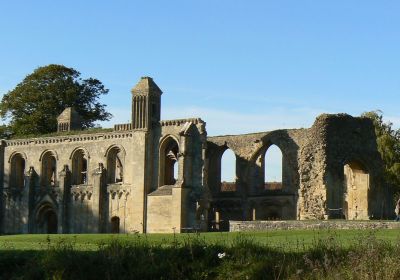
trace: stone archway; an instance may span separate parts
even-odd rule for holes
[[[39,208],[37,212],[37,222],[36,226],[37,230],[36,229],[37,233],[56,234],[58,231],[58,221],[57,214],[52,205],[48,204],[45,204],[40,207]]]
[[[166,185],[174,185],[178,179],[179,170],[178,171],[175,169],[179,169],[178,158],[179,150],[179,145],[177,140],[173,136],[168,136],[161,142],[160,147],[160,151],[159,156],[160,154],[159,171],[159,187]]]

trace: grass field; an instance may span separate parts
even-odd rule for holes
[[[147,241],[151,244],[167,246],[175,242],[181,243],[189,239],[201,239],[210,244],[220,244],[228,247],[238,235],[242,235],[257,244],[287,250],[306,250],[316,242],[333,238],[339,241],[341,246],[345,248],[360,241],[360,239],[364,239],[373,234],[377,239],[394,243],[400,242],[400,231],[397,229],[380,229],[378,230],[278,230],[266,232],[243,233],[213,232],[215,233],[185,234],[120,234],[116,235],[108,234],[56,234],[52,235],[42,234],[10,235],[0,236],[0,250],[45,250],[51,245],[61,242],[65,242],[73,244],[75,249],[80,250],[97,250],[100,246],[116,240],[121,241],[134,241],[142,239]]]
[[[249,233],[158,234],[121,234],[117,235],[101,234],[47,235],[20,235],[0,236],[0,279],[178,279],[331,279],[400,279],[400,230],[381,229],[379,230],[280,230],[267,232]]]

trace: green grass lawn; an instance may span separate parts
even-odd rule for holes
[[[169,246],[175,242],[182,244],[191,239],[201,239],[210,244],[230,245],[239,235],[248,238],[261,245],[267,245],[284,250],[295,251],[300,251],[305,250],[317,242],[324,242],[332,238],[339,242],[341,246],[347,247],[360,241],[373,234],[377,239],[387,241],[393,243],[400,241],[400,230],[396,229],[382,229],[378,230],[277,230],[265,232],[245,233],[211,233],[189,234],[149,234],[120,234],[116,235],[108,234],[60,234],[56,235],[38,234],[14,235],[0,236],[0,250],[44,250],[61,242],[73,244],[75,249],[84,251],[87,250],[91,251],[99,249],[101,244],[108,244],[111,240],[128,241],[146,240],[151,244]]]
[[[175,279],[280,279],[400,279],[400,229],[380,229],[378,230],[277,230],[265,232],[247,233],[156,234],[121,234],[117,235],[105,234],[38,235],[18,235],[0,236],[0,279]]]

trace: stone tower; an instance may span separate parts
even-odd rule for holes
[[[82,128],[81,118],[78,112],[72,107],[67,107],[57,118],[58,125],[57,126],[57,131],[60,132],[76,130],[81,130]]]
[[[161,102],[161,96],[162,92],[158,86],[155,83],[152,78],[148,77],[142,77],[141,79],[132,90],[132,129],[137,130],[141,130],[148,131],[158,125],[160,120]]]
[[[136,179],[139,186],[144,186],[136,189],[138,191],[137,196],[143,196],[143,203],[137,201],[135,205],[144,209],[142,218],[143,232],[146,232],[147,220],[147,195],[156,188],[158,179],[157,175],[158,165],[158,146],[161,133],[160,119],[161,111],[161,96],[162,92],[151,77],[142,77],[132,90],[132,128],[137,142],[143,143],[142,147],[140,151],[135,147],[137,151],[137,160],[142,162],[142,168],[135,169],[136,175]],[[135,219],[139,220],[139,216]]]

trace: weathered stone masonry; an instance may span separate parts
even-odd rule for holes
[[[93,133],[77,130],[75,135],[11,140],[0,141],[0,186],[2,196],[0,202],[0,233],[15,233],[156,232],[180,232],[190,230],[226,230],[229,220],[310,219],[342,218],[356,220],[391,217],[391,202],[389,190],[382,183],[382,166],[371,121],[365,118],[355,118],[348,115],[320,115],[310,129],[292,129],[241,135],[207,137],[205,122],[199,118],[161,121],[161,91],[151,78],[145,77],[132,89],[132,123],[114,125],[114,131]],[[276,189],[265,189],[265,154],[271,145],[279,146],[283,156],[282,184]],[[228,184],[233,187],[227,191],[221,181],[221,157],[228,148],[236,154],[236,181]],[[67,108],[59,117],[58,131],[70,131],[79,127],[79,118],[73,108]]]

